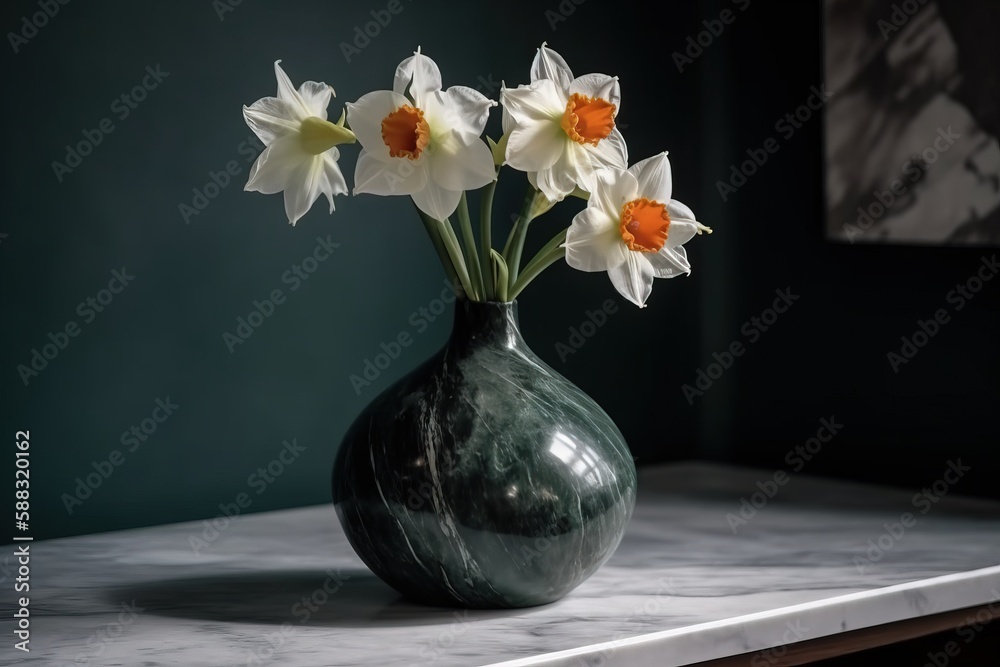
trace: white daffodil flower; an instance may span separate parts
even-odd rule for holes
[[[284,205],[290,224],[294,225],[311,207],[321,194],[326,195],[330,205],[330,213],[334,211],[334,195],[348,193],[347,184],[337,162],[340,155],[336,145],[355,142],[354,134],[343,126],[343,116],[337,124],[327,121],[327,108],[334,90],[324,83],[306,81],[296,90],[277,60],[274,64],[278,87],[277,97],[265,97],[242,109],[246,122],[266,147],[252,167],[245,190],[271,194],[284,191]]]
[[[530,182],[551,201],[560,201],[578,187],[587,192],[594,192],[597,171],[604,168],[626,169],[628,163],[626,143],[614,123],[620,107],[620,88],[617,78],[601,74],[589,74],[576,78],[563,58],[543,43],[531,66],[531,85],[522,85],[515,89],[502,88],[501,98],[504,108],[504,131],[507,136],[506,163],[515,169],[527,172]]]
[[[494,159],[489,147],[480,139],[491,107],[497,104],[471,88],[456,85],[443,92],[441,73],[435,62],[418,51],[402,62],[396,70],[392,90],[374,91],[347,105],[348,120],[363,148],[357,161],[354,194],[409,195],[420,210],[435,220],[446,220],[456,209],[463,191],[481,188],[495,179]]]
[[[604,170],[598,176],[598,186],[589,199],[587,208],[575,216],[568,231],[565,244],[567,262],[571,267],[588,272],[607,271],[615,287],[626,299],[643,308],[651,291],[654,278],[669,278],[689,274],[691,270],[683,244],[702,232],[711,233],[711,229],[697,222],[691,209],[672,198],[672,179],[670,163],[665,152],[636,164],[627,170],[613,169]]]

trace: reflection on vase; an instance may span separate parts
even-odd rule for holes
[[[516,304],[459,302],[451,339],[440,353],[377,397],[353,423],[338,453],[333,476],[334,500],[341,523],[355,551],[378,576],[411,599],[429,604],[480,608],[533,606],[557,600],[588,578],[612,555],[622,536],[634,506],[636,478],[631,455],[614,423],[589,397],[539,359],[523,341],[517,323]]]

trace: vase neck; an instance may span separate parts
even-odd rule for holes
[[[452,337],[452,345],[475,347],[481,345],[501,345],[509,347],[521,346],[523,342],[519,328],[516,302],[478,302],[460,299],[456,301]]]

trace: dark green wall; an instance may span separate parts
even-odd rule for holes
[[[38,537],[74,534],[209,516],[244,490],[251,492],[253,511],[329,501],[329,469],[340,437],[362,405],[441,346],[450,325],[450,311],[434,321],[411,315],[439,299],[445,279],[408,198],[340,197],[333,217],[319,204],[293,229],[285,221],[281,198],[242,191],[254,150],[240,105],[274,93],[273,61],[279,58],[294,81],[324,80],[338,91],[329,113],[370,90],[390,88],[395,65],[419,45],[442,65],[446,85],[466,83],[497,99],[497,81],[525,82],[534,49],[545,39],[572,59],[580,73],[626,68],[625,56],[577,45],[577,31],[600,24],[600,6],[584,7],[553,32],[541,6],[518,19],[502,7],[402,0],[403,10],[348,63],[341,46],[385,4],[247,1],[220,16],[212,2],[70,2],[26,43],[6,53],[8,145],[4,151],[6,205],[0,254],[3,289],[4,429],[31,429],[33,533]],[[653,382],[660,362],[612,366],[593,343],[562,363],[554,348],[586,314],[616,294],[605,276],[573,275],[561,266],[524,296],[522,318],[529,343],[596,396],[617,394],[614,384]],[[695,278],[661,290],[647,313],[622,308],[598,336],[641,336],[652,346],[656,330],[637,327],[658,316],[668,322],[668,307],[694,308],[699,287]],[[349,378],[405,330],[415,341],[359,396]],[[222,336],[276,288],[288,299],[231,353]],[[72,320],[81,331],[26,385],[17,369]],[[55,174],[52,164],[107,117],[114,128],[70,173]],[[232,160],[240,173],[188,221],[180,209]],[[319,237],[340,245],[297,290],[285,272],[314,252]],[[276,458],[292,438],[305,450],[270,484],[247,478]],[[180,406],[143,442],[121,435],[152,415],[158,398]],[[122,267],[133,278],[100,313],[77,305],[98,293]],[[168,73],[133,110],[114,100],[142,82],[148,65]],[[95,465],[113,473],[80,504],[64,505]],[[510,171],[498,202],[511,211],[520,201],[524,178]],[[627,432],[630,411],[644,412],[652,396],[622,405],[618,416]],[[16,26],[36,5],[22,2],[3,27]],[[341,163],[351,183],[357,149],[349,146]],[[539,245],[554,233],[557,222],[547,222],[533,241]],[[636,123],[644,104],[634,91],[628,102]],[[692,420],[674,446],[690,445],[695,428]],[[120,450],[119,465],[101,463]],[[665,134],[651,153],[671,143]],[[635,440],[646,423],[631,426]],[[499,134],[499,112],[489,130]]]
[[[624,90],[621,116],[633,161],[670,149],[676,194],[719,232],[688,244],[695,274],[658,285],[643,312],[618,298],[606,277],[555,267],[520,299],[525,338],[544,358],[597,399],[618,422],[640,463],[701,456],[781,467],[785,452],[810,436],[821,416],[841,415],[849,425],[825,464],[811,469],[899,484],[918,484],[955,452],[982,453],[995,438],[996,350],[998,284],[903,378],[886,377],[884,352],[979,259],[980,251],[831,247],[822,241],[821,123],[809,125],[731,203],[721,203],[714,183],[820,80],[819,14],[812,2],[753,4],[681,74],[670,56],[730,3],[614,3],[607,0],[460,4],[426,0],[401,0],[403,10],[348,63],[341,47],[387,3],[246,0],[220,16],[211,1],[196,2],[69,2],[17,52],[5,53],[7,142],[3,155],[5,210],[0,229],[0,278],[3,320],[3,429],[31,429],[33,535],[58,536],[213,516],[244,491],[253,499],[250,512],[329,501],[328,474],[339,438],[366,402],[433,352],[447,337],[450,314],[424,326],[410,316],[440,298],[443,276],[408,199],[339,197],[332,218],[320,204],[294,229],[285,223],[281,197],[242,192],[253,149],[239,108],[275,91],[271,63],[278,57],[294,81],[325,80],[340,94],[330,111],[368,91],[390,87],[395,65],[418,45],[441,64],[446,85],[469,84],[496,98],[495,82],[524,83],[535,47],[547,39],[578,71],[618,73]],[[787,285],[811,295],[692,407],[680,390],[715,353],[741,337],[740,326]],[[222,337],[276,288],[288,299],[231,354]],[[415,341],[359,396],[349,379],[403,331]],[[621,306],[579,351],[562,360],[555,347],[610,297]],[[60,182],[51,165],[106,117],[115,129]],[[80,331],[26,387],[16,368],[73,321]],[[233,160],[240,173],[188,222],[179,209]],[[62,499],[118,449],[121,464],[70,514]],[[297,290],[281,277],[315,250],[318,237],[340,245]],[[157,398],[180,406],[144,441],[122,445],[122,434],[153,415]],[[135,278],[93,319],[77,305],[98,294],[121,268]],[[127,117],[115,100],[142,82],[149,66],[169,73]],[[506,172],[497,203],[510,212],[520,201],[523,178]],[[293,441],[304,450],[270,483],[260,473]],[[571,218],[574,205],[538,224],[537,246]],[[36,4],[22,1],[5,14],[4,29],[17,29]],[[356,149],[346,148],[341,164],[351,183]],[[499,111],[487,131],[499,135]]]

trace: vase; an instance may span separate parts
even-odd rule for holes
[[[614,422],[593,400],[537,357],[525,343],[519,329],[516,303],[475,302],[459,299],[456,303],[452,334],[441,352],[377,396],[351,425],[337,454],[332,475],[333,497],[338,517],[355,552],[377,576],[410,600],[429,605],[469,608],[513,608],[534,606],[558,600],[593,574],[616,551],[636,502],[636,473],[631,453]]]

